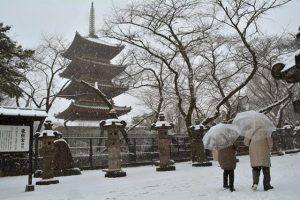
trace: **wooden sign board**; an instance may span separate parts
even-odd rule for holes
[[[29,152],[30,134],[30,126],[25,126],[5,125],[0,125],[0,152]]]

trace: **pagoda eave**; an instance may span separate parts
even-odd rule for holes
[[[109,117],[109,108],[106,106],[88,106],[78,105],[74,103],[70,103],[72,104],[64,111],[56,115],[55,117],[61,119],[66,119],[70,121],[79,120],[99,120],[108,119]],[[126,107],[113,106],[116,111],[118,116],[121,116],[131,111],[131,107]]]
[[[116,46],[108,45],[89,39],[82,37],[77,31],[76,34],[71,45],[70,46],[62,55],[62,56],[71,60],[76,59],[74,58],[81,57],[94,58],[96,59],[100,57],[104,57],[110,60],[112,59],[120,53],[124,48],[124,46]]]
[[[72,61],[67,67],[60,75],[61,77],[70,79],[73,77],[78,78],[83,74],[85,74],[91,76],[99,75],[99,77],[103,77],[107,80],[110,80],[117,76],[124,71],[126,67],[124,66],[117,65],[113,65],[108,63],[104,63],[84,61],[79,59],[75,59],[77,60],[72,60]]]
[[[72,99],[76,98],[76,96],[84,94],[87,95],[97,96],[95,92],[92,89],[88,88],[85,86],[80,82],[75,80],[76,81],[73,81],[63,90],[59,93],[59,96],[66,96],[67,99],[68,97]],[[106,94],[109,99],[113,98],[123,93],[128,90],[128,87],[122,86],[113,85],[105,84],[98,84],[98,88],[104,93]],[[74,91],[78,92],[76,93],[78,94],[74,94]]]

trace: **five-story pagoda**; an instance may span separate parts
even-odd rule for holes
[[[125,92],[129,87],[114,84],[112,79],[124,71],[125,67],[111,64],[111,60],[123,50],[124,46],[116,46],[100,43],[95,34],[94,17],[94,9],[92,4],[90,16],[90,28],[88,37],[83,37],[77,32],[70,47],[61,55],[64,57],[71,60],[71,62],[67,67],[59,76],[72,80],[67,87],[59,93],[59,96],[68,99],[73,100],[67,109],[56,115],[56,118],[64,119],[66,121],[82,120],[97,121],[108,118],[109,113],[109,109],[101,98],[92,90],[83,85],[80,81],[83,80],[98,88],[106,95],[109,100]],[[128,113],[131,109],[130,107],[124,107],[114,106],[118,116]]]

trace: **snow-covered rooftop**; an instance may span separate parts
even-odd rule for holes
[[[296,51],[297,52],[292,53],[288,56],[287,56],[284,58],[283,58],[282,62],[283,60],[283,64],[285,64],[284,68],[280,71],[282,72],[287,71],[287,70],[292,68],[296,65],[295,60],[295,56],[296,56],[300,55],[300,49]]]
[[[98,38],[94,38],[87,36],[88,37],[83,37],[86,39],[93,42],[106,45],[109,46],[120,47],[120,45],[118,44],[110,43],[102,39]]]
[[[47,117],[48,115],[45,110],[39,109],[24,108],[16,107],[0,106],[0,115],[11,116],[19,116],[36,117]]]

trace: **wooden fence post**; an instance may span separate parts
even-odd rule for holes
[[[90,138],[89,141],[89,148],[90,146],[89,151],[89,157],[90,167],[93,168],[93,153],[92,142],[92,138]]]

